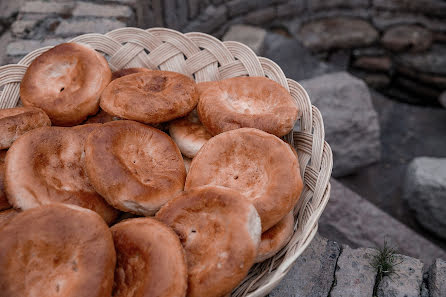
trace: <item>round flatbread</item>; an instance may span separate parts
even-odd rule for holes
[[[101,123],[101,124],[117,120],[120,120],[120,118],[113,116],[100,109],[100,111],[95,115],[88,118],[84,123],[85,124]]]
[[[191,159],[187,157],[183,156],[184,165],[185,165],[186,172],[189,172],[190,167],[192,160],[193,159]]]
[[[170,201],[156,214],[156,218],[171,227],[178,235],[185,249],[188,268],[188,297],[221,296],[231,292],[243,279],[247,274],[254,261],[260,239],[261,226],[258,213],[250,202],[243,198],[241,194],[233,190],[221,187],[209,186],[204,186],[187,191]]]
[[[185,297],[187,285],[187,269],[184,251],[178,237],[173,230],[157,220],[150,218],[137,218],[126,220],[113,226],[111,229],[117,256],[117,263],[115,273],[113,297],[149,297],[153,296],[162,297]]]
[[[89,133],[102,125],[98,124],[88,124],[69,128],[65,127],[44,127],[33,130],[19,138],[8,151],[6,159],[6,168],[5,175],[7,196],[10,203],[16,208],[24,210],[42,205],[56,202],[73,204],[93,210],[102,216],[107,223],[111,223],[118,216],[118,211],[109,205],[95,190],[91,184],[84,170],[84,144]]]
[[[105,58],[89,46],[77,43],[63,43],[45,52],[35,59],[28,68],[22,80],[20,87],[20,96],[24,106],[32,106],[41,108],[46,112],[54,125],[61,126],[72,126],[83,122],[89,115],[96,114],[98,110],[100,95],[111,79],[111,71]]]
[[[169,126],[169,133],[172,138],[178,146],[182,154],[190,158],[194,158],[200,149],[212,136],[201,123],[198,117],[196,110],[194,110],[189,114],[183,118],[172,121]]]
[[[169,136],[155,128],[132,121],[113,121],[103,125],[91,133],[85,144],[86,161],[85,166],[89,179],[96,190],[114,207],[124,211],[142,215],[152,215],[166,202],[183,190],[186,172],[181,154],[178,148]]]
[[[132,74],[142,72],[149,72],[150,70],[146,68],[128,68],[124,69],[118,70],[112,73],[112,80],[114,80],[121,77]]]
[[[11,220],[0,228],[0,284],[2,296],[14,297],[33,296],[96,297],[111,296],[116,258],[112,237],[107,225],[97,214],[87,209],[65,204],[51,204],[25,211],[18,214]]]
[[[46,126],[50,126],[51,122],[47,115],[46,115],[44,111],[38,108],[30,107],[19,107],[15,108],[5,109],[0,109],[0,150],[9,148],[16,139],[25,133],[36,128]]]
[[[290,212],[278,223],[271,228],[261,234],[261,241],[257,252],[256,263],[261,262],[273,256],[285,246],[288,242],[293,234],[294,228],[294,219],[293,214],[294,213]]]
[[[299,197],[303,187],[299,169],[299,163],[294,153],[288,144],[271,134],[252,128],[242,128],[222,133],[210,139],[202,148],[193,160],[186,179],[185,190],[204,185],[218,185],[234,189],[240,192],[255,205],[262,221],[262,231],[266,231],[280,221],[293,208]]]
[[[1,150],[0,153],[0,211],[6,209],[11,208],[11,206],[8,201],[6,195],[4,183],[5,175],[5,164],[6,150]]]
[[[236,77],[219,81],[201,83],[197,85],[200,99],[198,106],[198,110],[199,116],[203,124],[211,134],[216,135],[223,132],[235,129],[246,127],[256,128],[280,137],[285,135],[292,130],[298,116],[298,108],[296,104],[288,91],[280,85],[272,80],[264,77]]]
[[[149,124],[155,124],[169,121],[186,115],[194,109],[198,100],[198,95],[195,82],[188,77],[179,73],[166,71],[153,70],[146,72],[141,72],[124,76],[113,81],[109,84],[102,94],[100,104],[101,108],[110,114],[121,118],[133,120]]]
[[[7,223],[14,217],[19,213],[18,211],[12,208],[9,209],[0,211],[0,228]]]

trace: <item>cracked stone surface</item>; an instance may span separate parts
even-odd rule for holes
[[[446,261],[441,259],[437,259],[434,263],[430,269],[429,274],[428,286],[431,297],[442,297],[446,296]]]
[[[317,297],[324,297],[328,296],[331,287],[334,280],[334,274],[336,262],[340,252],[340,247],[336,242],[330,241],[318,235],[317,234],[303,254],[298,258],[291,269],[285,277],[274,290],[270,293],[269,297],[283,297],[294,296]]]
[[[375,247],[382,246],[386,239],[391,245],[397,248],[399,252],[419,259],[429,265],[437,258],[442,258],[446,259],[446,253],[440,248],[383,211],[370,202],[343,185],[338,181],[332,178],[330,181],[332,187],[330,199],[319,221],[319,231],[321,235],[329,239],[338,241],[356,247]]]
[[[330,295],[332,297],[372,297],[376,274],[375,270],[370,264],[373,257],[377,252],[376,250],[368,248],[363,248],[353,249],[346,245],[342,246],[342,253],[338,259],[335,277],[336,281]]]
[[[402,255],[395,255],[395,273],[385,277],[380,281],[377,292],[378,297],[418,297],[420,294],[420,289],[423,279],[423,267],[424,265],[420,260]]]

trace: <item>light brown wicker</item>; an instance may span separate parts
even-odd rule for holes
[[[279,83],[289,91],[299,108],[299,130],[284,137],[290,144],[294,142],[295,147],[298,153],[301,172],[304,182],[304,189],[295,210],[296,225],[293,237],[286,247],[273,257],[253,267],[244,281],[233,292],[231,296],[241,296],[258,297],[267,295],[280,281],[289,270],[294,262],[310,243],[316,233],[319,219],[329,199],[330,191],[329,180],[332,168],[332,153],[330,147],[324,140],[324,129],[322,117],[318,109],[312,105],[307,93],[297,82],[286,78],[280,67],[275,63],[263,57],[257,57],[251,49],[241,43],[229,41],[223,42],[209,35],[195,32],[184,34],[170,29],[154,28],[144,30],[136,28],[121,28],[105,34],[86,34],[77,37],[70,41],[87,44],[105,55],[112,70],[133,67],[144,67],[179,72],[194,78],[196,82],[210,81],[245,75],[254,76],[265,76]],[[52,47],[45,47],[31,52],[18,63],[0,67],[0,85],[3,89],[0,96],[0,109],[15,107],[19,102],[19,86],[26,69],[35,58]]]

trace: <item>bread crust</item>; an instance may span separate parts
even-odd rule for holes
[[[0,211],[0,228],[7,223],[14,217],[19,213],[18,211],[12,208],[11,208],[9,209],[8,209]]]
[[[6,158],[6,168],[5,173],[6,191],[9,202],[16,208],[24,210],[46,204],[58,202],[72,204],[87,208],[95,211],[101,215],[107,223],[112,223],[116,218],[119,212],[112,207],[98,194],[90,183],[84,169],[84,144],[88,134],[101,125],[97,124],[91,124],[72,127],[44,127],[33,130],[19,138],[8,151]]]
[[[111,230],[117,255],[117,264],[115,272],[114,289],[113,297],[148,297],[152,296],[165,297],[185,297],[187,285],[187,269],[184,251],[179,239],[173,230],[159,221],[151,218],[133,218],[121,222],[113,226]]]
[[[273,256],[285,246],[288,242],[293,234],[294,228],[294,221],[293,212],[291,211],[278,223],[271,228],[261,234],[261,241],[258,249],[256,258],[255,263],[261,262]]]
[[[169,125],[169,133],[172,138],[179,148],[183,155],[187,156],[189,158],[194,158],[195,156],[201,148],[212,136],[201,123],[198,116],[196,110],[194,110],[185,117],[172,121]]]
[[[111,71],[105,58],[87,45],[76,43],[63,43],[47,51],[35,59],[28,68],[22,80],[20,87],[20,96],[24,106],[32,106],[41,108],[46,112],[54,125],[61,126],[72,126],[83,122],[89,115],[96,114],[98,110],[100,95],[111,79]]]
[[[149,72],[150,70],[146,68],[127,68],[125,69],[121,69],[113,72],[112,75],[112,81],[118,78],[128,75],[141,72]]]
[[[198,113],[201,121],[210,133],[214,135],[231,130],[246,127],[256,128],[280,137],[285,135],[292,130],[298,116],[298,109],[291,96],[287,90],[277,83],[270,79],[263,77],[236,77],[219,81],[200,83],[197,86],[200,97],[198,107]]]
[[[222,133],[210,139],[202,148],[192,162],[185,184],[185,190],[204,185],[218,185],[234,189],[241,192],[246,198],[254,204],[261,218],[263,231],[267,230],[276,224],[293,208],[299,197],[303,187],[300,173],[298,160],[289,145],[275,136],[254,128],[242,128]]]
[[[112,115],[125,119],[133,120],[149,124],[155,124],[169,121],[186,115],[195,108],[198,101],[198,95],[195,82],[187,76],[175,72],[154,70],[146,71],[124,76],[111,82],[104,91],[101,96],[100,105],[103,110]]]
[[[6,150],[1,150],[0,153],[0,211],[3,210],[13,207],[9,204],[6,195],[4,183],[5,175],[5,164]]]
[[[51,121],[43,110],[33,107],[15,107],[17,108],[4,109],[0,109],[0,150],[9,148],[16,139],[25,133],[36,128],[47,126],[51,126]]]
[[[244,278],[253,264],[260,238],[260,222],[257,212],[251,203],[246,200],[236,191],[222,187],[204,186],[187,191],[170,201],[156,214],[156,218],[172,228],[177,233],[185,249],[188,268],[188,297],[217,296],[221,297],[232,291]]]
[[[87,139],[85,147],[86,171],[93,186],[111,205],[121,210],[142,215],[152,215],[166,202],[183,190],[186,173],[181,153],[176,145],[168,135],[155,128],[133,121],[121,120],[107,123],[92,132]]]
[[[116,258],[111,233],[105,223],[100,216],[90,210],[67,204],[51,204],[28,210],[20,213],[0,228],[0,268],[0,286],[2,296],[14,297],[33,296],[97,297],[110,296],[112,292],[113,276]]]

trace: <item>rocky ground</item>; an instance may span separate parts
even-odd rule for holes
[[[381,277],[372,264],[375,258],[381,251],[369,248],[361,248],[353,249],[349,246],[332,241],[316,235],[311,244],[299,258],[279,286],[270,293],[270,297],[296,296],[317,297],[368,297],[372,296],[385,297],[394,297],[445,296],[446,292],[446,261],[439,259],[435,260],[430,266],[417,259],[398,254],[393,257],[394,270],[392,274]]]
[[[299,81],[309,93],[312,103],[320,109],[324,118],[326,137],[333,150],[334,164],[331,198],[320,221],[319,235],[313,242],[280,285],[269,296],[371,296],[374,291],[379,296],[446,296],[446,171],[446,111],[440,104],[446,105],[446,2],[438,0],[415,1],[379,0],[320,1],[246,0],[153,0],[150,4],[137,0],[111,0],[79,1],[49,0],[35,1],[0,1],[0,65],[15,62],[34,49],[62,42],[80,34],[93,32],[102,33],[125,26],[164,26],[184,31],[199,31],[211,33],[220,38],[244,42],[258,54],[274,60],[289,78]],[[386,240],[399,250],[395,274],[379,279],[370,262]]]

